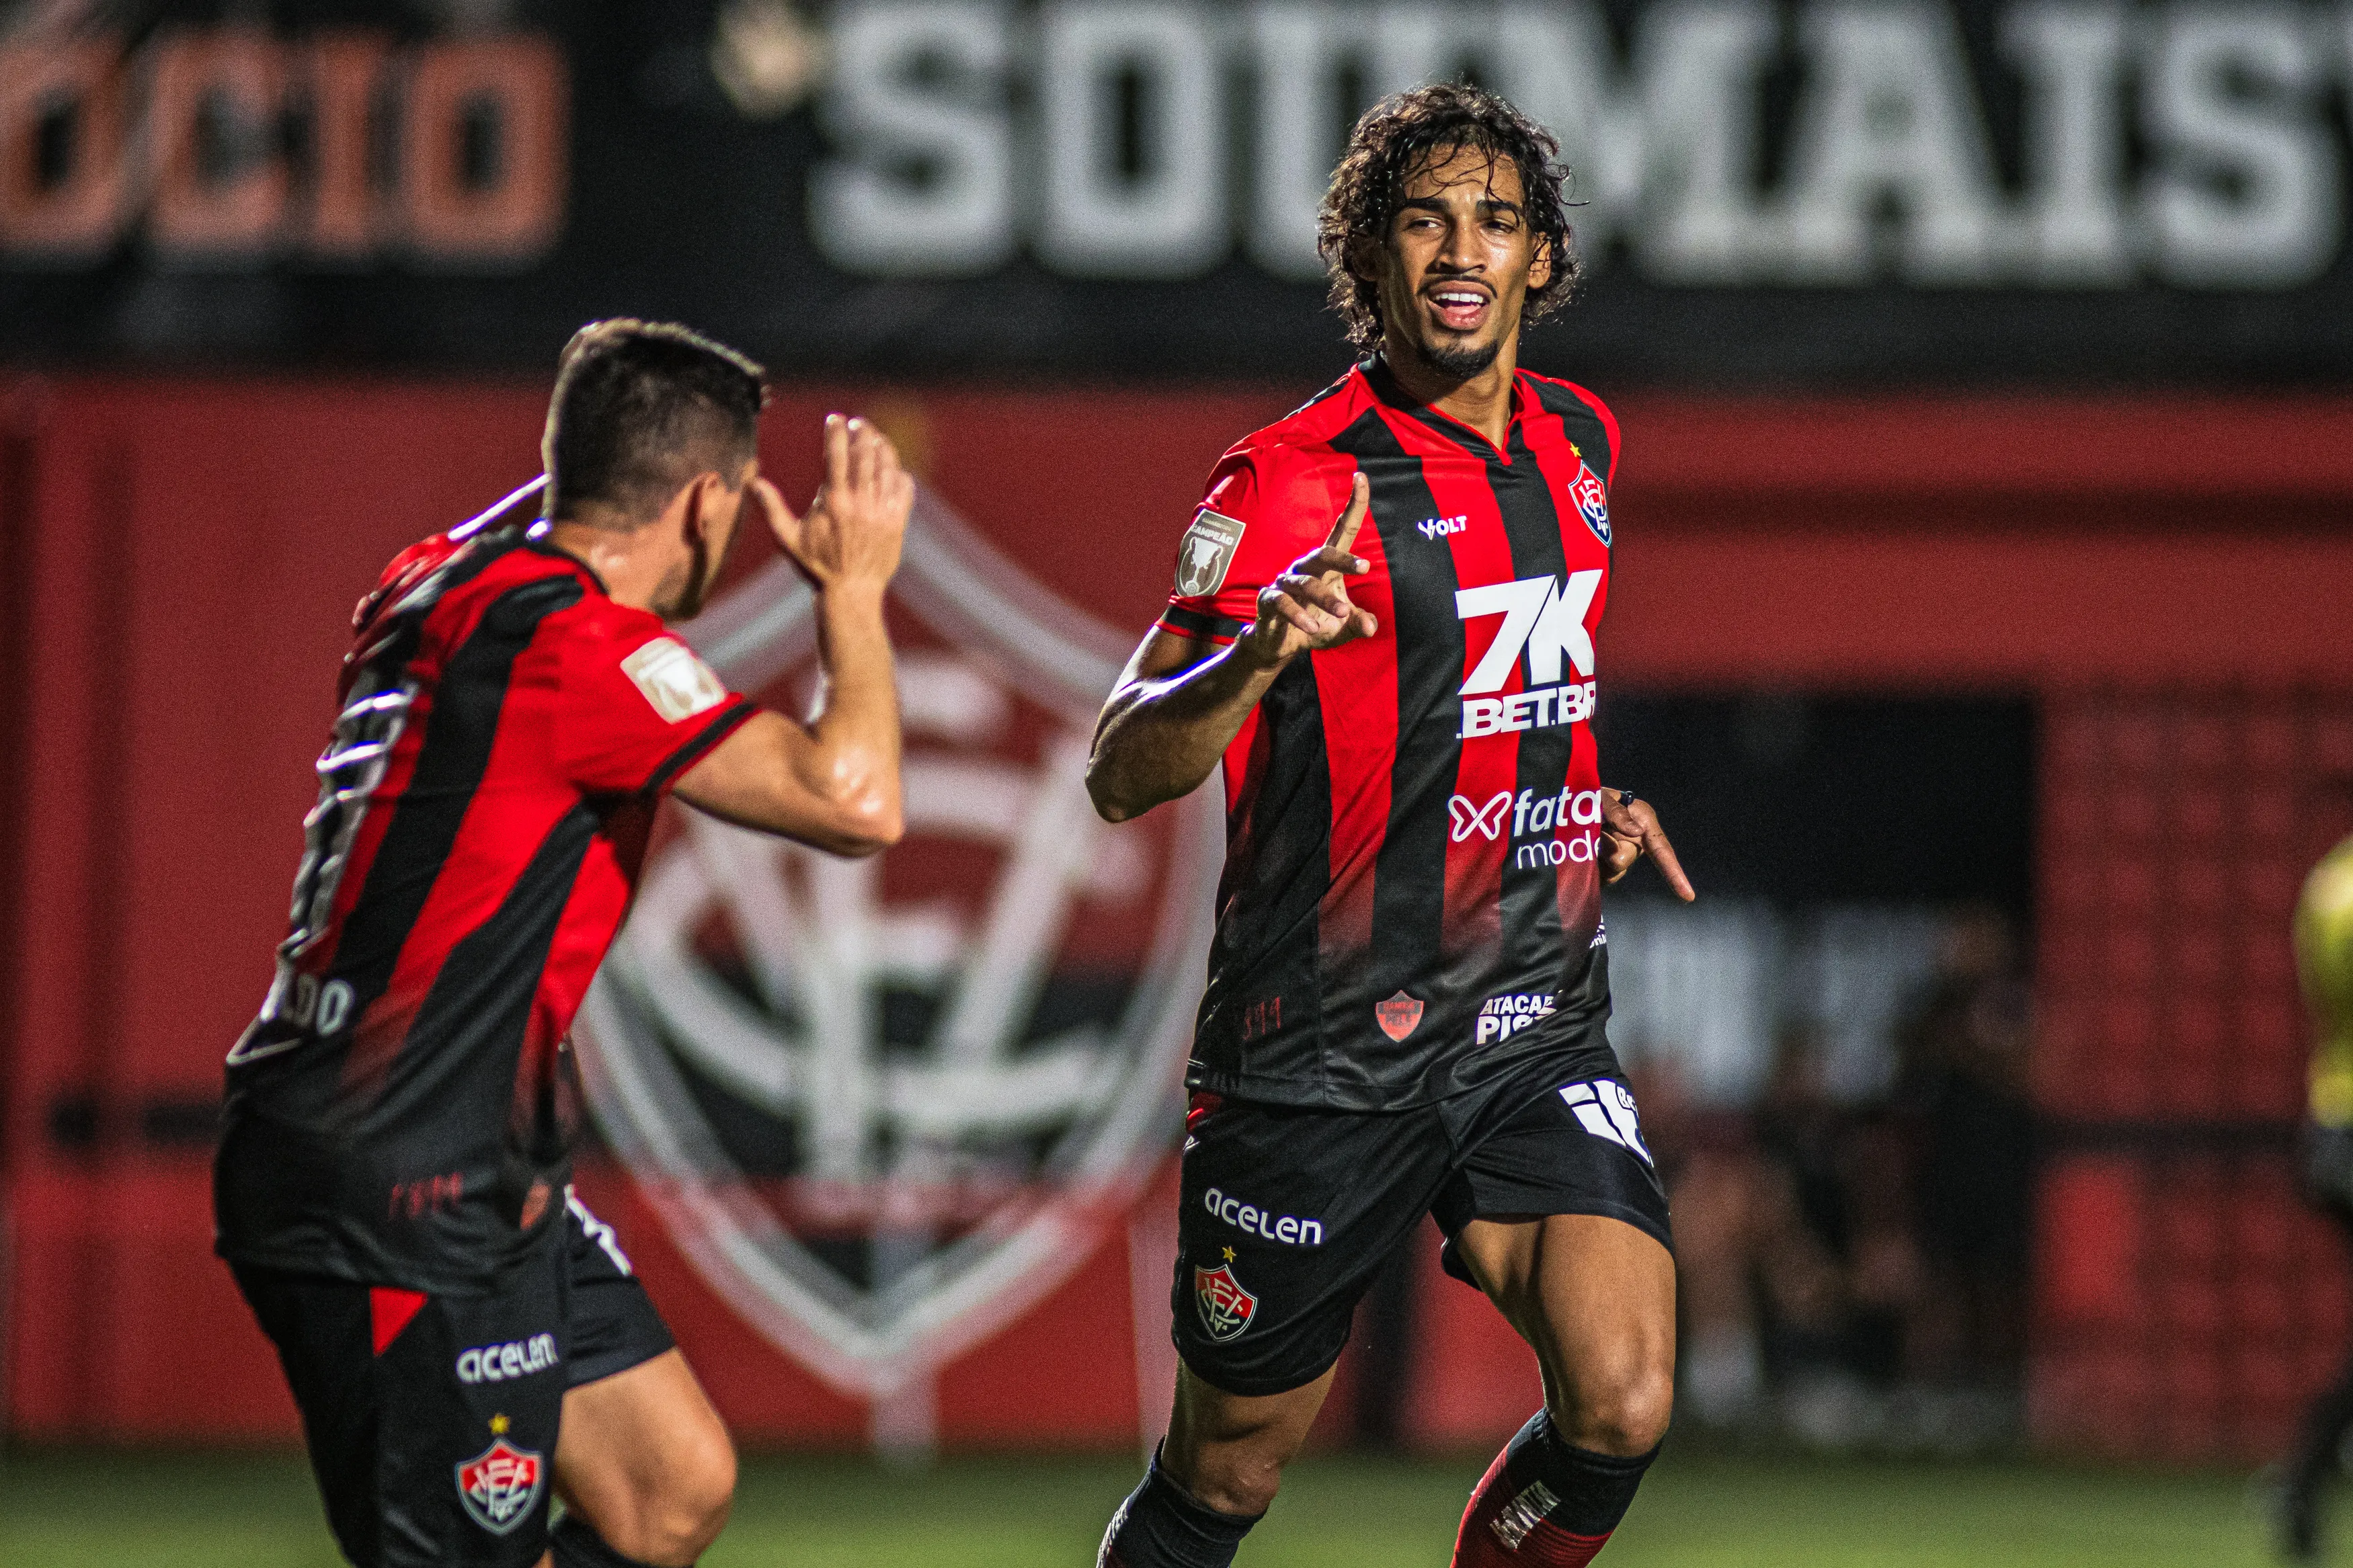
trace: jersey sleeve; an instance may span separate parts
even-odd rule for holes
[[[588,794],[658,794],[668,789],[680,774],[757,711],[756,703],[730,689],[706,663],[652,616],[632,614],[596,617],[565,640],[554,732],[556,763],[572,784]]]
[[[1223,644],[1231,642],[1255,617],[1258,594],[1301,556],[1323,544],[1347,499],[1347,468],[1333,465],[1332,471],[1287,448],[1260,447],[1229,453],[1213,472],[1202,501],[1178,546],[1171,597],[1156,625],[1161,630]]]

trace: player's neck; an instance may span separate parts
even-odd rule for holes
[[[1434,409],[1483,435],[1500,451],[1508,441],[1516,365],[1516,333],[1504,338],[1494,359],[1484,368],[1467,376],[1449,373],[1424,358],[1415,345],[1399,341],[1393,332],[1384,343],[1383,358],[1401,391],[1413,401]]]
[[[652,527],[622,531],[567,519],[551,523],[546,542],[588,566],[604,584],[608,596],[616,603],[633,608],[651,610],[665,579],[675,564],[659,547]]]

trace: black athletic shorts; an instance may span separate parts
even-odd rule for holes
[[[1640,1131],[1632,1097],[1616,1078],[1588,1078],[1555,1084],[1541,1079],[1397,1113],[1346,1112],[1271,1106],[1197,1093],[1190,1107],[1182,1170],[1179,1249],[1172,1296],[1175,1344],[1191,1373],[1230,1394],[1274,1394],[1312,1382],[1334,1363],[1346,1342],[1355,1306],[1390,1254],[1430,1214],[1449,1238],[1441,1259],[1448,1272],[1466,1280],[1451,1239],[1472,1219],[1484,1215],[1599,1215],[1626,1221],[1672,1247],[1668,1204]]]
[[[345,1556],[360,1568],[531,1568],[544,1552],[563,1394],[663,1354],[674,1342],[608,1228],[567,1192],[567,1218],[512,1288],[484,1297],[438,1296],[232,1264],[241,1290],[276,1347],[303,1420],[309,1453],[332,1531]]]

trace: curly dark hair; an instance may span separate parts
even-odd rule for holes
[[[1350,341],[1366,349],[1378,345],[1384,324],[1377,286],[1349,270],[1347,250],[1359,238],[1383,242],[1411,177],[1468,148],[1514,162],[1522,178],[1525,216],[1553,263],[1550,279],[1528,291],[1523,324],[1532,324],[1567,301],[1581,270],[1572,247],[1565,192],[1570,171],[1560,162],[1557,139],[1504,99],[1466,83],[1439,83],[1394,95],[1375,105],[1356,122],[1319,212],[1318,246],[1330,278],[1330,302],[1346,324]]]

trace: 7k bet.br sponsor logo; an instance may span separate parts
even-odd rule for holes
[[[1604,574],[1599,568],[1571,573],[1565,583],[1549,575],[1482,585],[1456,591],[1458,616],[1466,622],[1500,614],[1504,619],[1460,689],[1463,700],[1461,733],[1462,739],[1572,724],[1590,718],[1596,699],[1594,647],[1585,619]],[[1500,691],[1525,654],[1526,688],[1510,695],[1485,695]],[[1564,664],[1576,679],[1563,684]]]

